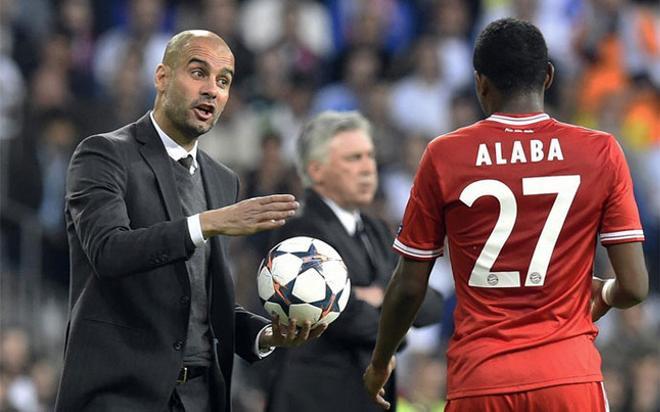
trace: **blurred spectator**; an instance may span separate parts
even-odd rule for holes
[[[282,161],[293,164],[295,156],[295,143],[301,131],[305,121],[309,118],[311,102],[314,95],[315,89],[313,82],[309,77],[295,73],[288,84],[289,87],[286,93],[287,98],[282,100],[269,111],[268,115],[270,127],[280,135],[282,140]]]
[[[10,56],[13,61],[19,66],[23,76],[29,77],[36,66],[38,61],[38,54],[33,52],[38,48],[35,41],[36,35],[29,30],[29,26],[25,24],[25,21],[20,19],[20,4],[14,0],[0,0],[0,55]]]
[[[70,67],[72,82],[72,91],[77,97],[90,98],[95,94],[95,87],[93,73],[93,62],[94,50],[93,27],[94,23],[90,0],[63,0],[58,10],[57,31],[65,35],[69,43]]]
[[[41,60],[30,81],[30,97],[28,109],[28,125],[37,120],[44,114],[53,110],[65,110],[73,105],[73,90],[69,81],[71,62],[70,45],[67,37],[61,33],[56,33],[46,39],[41,49]]]
[[[177,31],[192,28],[199,28],[211,31],[222,37],[231,49],[235,57],[235,75],[232,81],[232,88],[240,87],[240,84],[252,74],[254,69],[254,55],[247,47],[240,32],[239,5],[237,0],[202,0],[198,2],[179,2]]]
[[[472,89],[473,79],[472,56],[472,45],[468,39],[472,30],[472,19],[470,15],[469,2],[462,0],[439,0],[434,2],[428,32],[435,37],[438,59],[443,82],[449,85],[454,90],[468,86]]]
[[[23,140],[12,146],[12,155],[10,161],[10,173],[13,178],[10,183],[10,198],[35,213],[42,227],[43,239],[42,251],[43,255],[43,267],[46,275],[66,288],[68,277],[68,253],[63,215],[66,173],[70,156],[79,136],[74,120],[65,112],[55,110],[43,115],[33,127],[29,129]]]
[[[143,86],[152,89],[155,68],[160,62],[167,43],[171,35],[164,31],[164,25],[165,9],[163,0],[130,0],[128,4],[128,23],[124,26],[116,27],[103,34],[98,40],[94,60],[94,72],[96,80],[106,93],[110,93],[116,75],[123,63],[122,57],[127,55],[127,50],[134,48],[141,51],[142,57],[142,66],[140,72]]]
[[[17,136],[21,130],[21,126],[23,103],[25,96],[25,87],[22,75],[14,61],[6,54],[0,50],[0,94],[2,97],[0,100],[0,141],[8,140]]]
[[[319,90],[312,104],[312,112],[316,113],[327,110],[343,111],[354,110],[363,110],[365,103],[363,100],[369,93],[371,89],[376,83],[381,72],[381,65],[375,50],[364,47],[352,49],[346,59],[343,71],[343,76],[341,81],[328,85]]]
[[[29,337],[25,331],[19,328],[9,328],[3,331],[2,338],[0,342],[0,375],[4,376],[6,395],[6,402],[9,407],[21,412],[34,412],[38,411],[38,403],[36,389],[32,381],[29,376],[29,368],[31,360],[30,345]]]
[[[330,19],[327,11],[323,6],[312,0],[247,0],[241,8],[240,23],[242,36],[248,47],[253,53],[257,54],[266,49],[277,45],[278,41],[284,38],[287,31],[291,30],[295,32],[295,38],[299,40],[303,48],[307,49],[317,56],[326,56],[331,52]],[[291,21],[286,14],[294,10],[297,15]],[[294,27],[285,27],[290,23]]]
[[[583,60],[584,67],[579,84],[581,85],[578,97],[578,109],[582,115],[591,116],[600,109],[603,101],[609,96],[617,97],[628,83],[622,58],[622,45],[620,37],[620,22],[619,18],[624,0],[589,0],[586,4],[583,20],[580,27],[577,42],[577,48]]]
[[[385,82],[381,82],[376,84],[370,89],[366,98],[364,111],[365,117],[371,119],[372,124],[373,136],[376,153],[377,161],[379,168],[386,167],[400,160],[400,145],[404,135],[396,126],[394,120],[390,115],[391,109],[391,86]]]
[[[398,127],[406,133],[418,133],[429,139],[449,131],[451,126],[450,116],[450,105],[452,93],[451,85],[444,82],[440,69],[433,40],[429,37],[421,37],[415,45],[412,58],[413,64],[412,73],[393,85],[391,93],[391,115]]]
[[[284,54],[280,53],[277,47],[270,47],[262,51],[257,55],[255,71],[247,80],[243,88],[246,94],[246,99],[259,110],[270,109],[279,102],[286,99],[286,93],[289,86],[288,84],[291,73]]]
[[[412,134],[403,139],[399,144],[400,163],[393,165],[384,171],[381,180],[386,201],[387,220],[397,226],[402,219],[408,199],[413,180],[423,153],[429,140],[426,136],[416,134]]]
[[[415,36],[415,20],[416,15],[413,2],[397,0],[328,0],[328,7],[332,16],[335,49],[341,54],[348,50],[358,47],[366,47],[376,50],[383,59],[382,64],[386,64],[391,56],[398,52],[404,51]]]

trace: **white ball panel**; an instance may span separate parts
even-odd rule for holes
[[[277,247],[277,251],[288,252],[303,252],[307,251],[312,243],[313,239],[309,237],[302,236],[298,236],[287,239],[281,242]]]
[[[339,317],[340,313],[338,312],[329,312],[324,317],[319,320],[319,324],[329,324],[331,323]]]
[[[312,268],[299,275],[296,279],[292,292],[293,295],[306,302],[313,302],[321,300],[325,298],[326,287],[326,283],[324,279],[315,269]]]
[[[297,319],[297,326],[301,326],[306,321],[310,321],[313,325],[318,321],[323,311],[319,308],[310,304],[292,304],[289,308],[289,314],[291,319]]]
[[[286,313],[278,303],[270,302],[269,303],[268,301],[264,303],[264,308],[268,313],[272,315],[274,313],[278,315],[279,315],[279,322],[282,324],[288,325],[288,317]]]
[[[340,312],[342,312],[345,308],[349,299],[351,286],[350,279],[347,279],[342,294],[339,299],[338,304]]]
[[[327,243],[323,241],[318,239],[313,239],[313,243],[317,250],[320,254],[326,256],[331,259],[341,259],[339,253],[331,246]]]
[[[273,279],[271,274],[267,267],[264,266],[258,276],[258,292],[260,299],[267,300],[275,293],[273,285]]]
[[[273,258],[271,271],[273,278],[282,285],[286,285],[298,275],[303,261],[297,256],[288,253]]]
[[[347,271],[345,266],[342,261],[330,261],[322,263],[322,272],[328,285],[335,294],[342,290],[345,284],[347,277]]]

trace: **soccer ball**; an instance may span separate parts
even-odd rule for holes
[[[350,280],[347,275],[347,269],[341,257],[335,249],[321,240],[309,237],[300,236],[284,240],[271,249],[261,264],[258,273],[258,293],[266,311],[279,316],[280,323],[288,324],[290,319],[296,319],[297,325],[301,325],[306,321],[310,321],[313,326],[320,324],[329,324],[335,320],[345,308],[350,294]]]

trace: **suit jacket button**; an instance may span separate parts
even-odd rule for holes
[[[182,296],[180,299],[180,304],[183,305],[187,305],[190,301],[190,297],[188,296]]]
[[[173,345],[174,350],[179,351],[183,348],[183,343],[180,339],[179,341],[176,341]]]

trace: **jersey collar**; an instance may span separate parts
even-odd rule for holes
[[[515,126],[521,126],[528,125],[536,123],[550,119],[549,115],[545,113],[527,114],[523,114],[517,115],[496,113],[489,116],[486,120],[492,121],[503,124]]]

